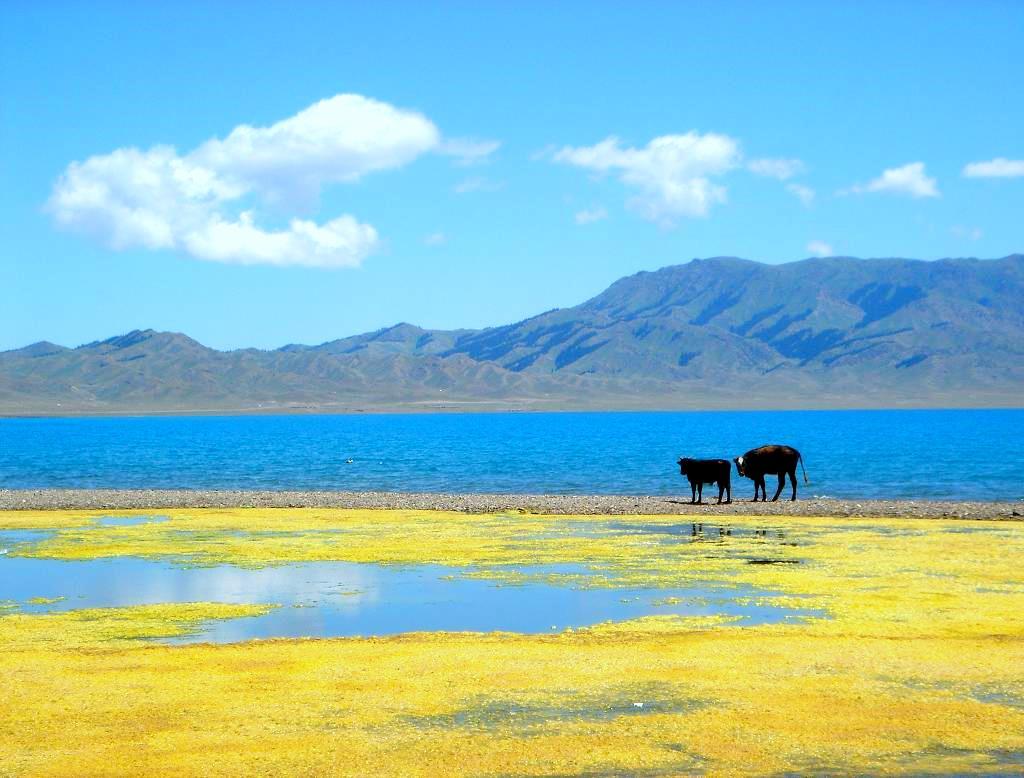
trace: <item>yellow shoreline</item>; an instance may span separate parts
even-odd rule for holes
[[[599,572],[596,577],[544,576],[557,585],[672,588],[702,581],[769,591],[772,605],[819,608],[829,617],[778,625],[734,626],[719,618],[656,617],[549,635],[423,633],[376,639],[273,640],[224,645],[159,646],[139,639],[193,630],[205,620],[258,615],[260,606],[168,605],[30,615],[0,610],[0,663],[6,691],[0,698],[0,774],[32,775],[169,773],[186,775],[289,774],[667,774],[876,773],[1019,774],[1024,763],[1024,525],[951,521],[913,522],[873,519],[721,517],[705,525],[703,541],[642,530],[690,521],[685,517],[478,515],[397,511],[213,509],[158,511],[169,520],[132,526],[98,526],[95,519],[110,512],[0,512],[0,529],[55,528],[53,538],[10,553],[68,559],[137,555],[195,564],[273,565],[312,560],[449,565],[495,580],[520,581],[516,565],[583,563]],[[746,561],[767,554],[799,564],[757,565]]]

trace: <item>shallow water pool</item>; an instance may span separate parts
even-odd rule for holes
[[[584,565],[524,566],[509,569],[532,580],[513,584],[473,577],[474,570],[436,565],[399,566],[342,562],[309,562],[251,569],[232,565],[185,567],[164,561],[127,557],[73,561],[18,557],[18,550],[45,538],[47,532],[0,532],[0,599],[15,610],[28,613],[180,602],[266,603],[280,606],[264,616],[211,623],[205,630],[176,642],[234,642],[256,638],[293,637],[377,636],[419,631],[505,631],[523,633],[542,633],[660,614],[739,616],[738,624],[770,623],[803,617],[808,612],[772,606],[749,604],[749,598],[769,593],[746,588],[633,588],[577,587],[535,580],[552,573],[573,578],[596,574]]]

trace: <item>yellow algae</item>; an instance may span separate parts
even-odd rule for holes
[[[3,762],[27,774],[118,774],[359,773],[484,775],[665,772],[764,773],[792,771],[921,773],[925,765],[947,773],[994,772],[1002,761],[1024,751],[1024,709],[985,701],[970,690],[970,675],[985,664],[990,684],[1020,679],[1021,646],[963,641],[834,638],[808,642],[797,630],[715,629],[659,622],[630,626],[625,624],[551,636],[419,634],[394,638],[258,642],[241,644],[84,650],[76,631],[72,650],[22,644],[3,649],[10,707],[0,706],[0,730],[14,735],[0,744]],[[968,684],[962,691],[926,686],[921,677],[954,683],[968,656]],[[105,646],[101,629],[89,635]]]
[[[37,596],[29,599],[27,602],[34,605],[39,605],[54,604],[62,601],[66,599],[64,596],[48,597]]]
[[[26,530],[49,529],[57,526],[69,528],[81,526],[87,526],[95,522],[96,517],[110,514],[105,512],[74,510],[63,511],[45,510],[12,510],[10,511],[0,511],[0,528],[11,530]],[[129,511],[120,515],[128,515],[133,513]]]
[[[262,615],[274,609],[274,605],[259,605],[200,602],[151,605],[120,608],[82,609],[41,614],[13,614],[0,617],[0,650],[7,651],[46,647],[62,650],[67,648],[118,643],[143,639],[179,637],[196,633],[206,621],[230,619]]]
[[[19,546],[13,554],[71,560],[123,556],[170,559],[186,565],[231,564],[256,567],[307,561],[374,562],[388,564],[440,564],[464,569],[462,574],[513,583],[538,581],[571,587],[680,588],[697,585],[731,596],[738,585],[775,594],[762,602],[822,612],[831,617],[829,629],[845,630],[850,619],[868,619],[875,631],[915,630],[907,612],[928,609],[930,625],[950,629],[987,611],[994,617],[1024,610],[1024,594],[1016,575],[1024,550],[1024,525],[951,521],[913,522],[878,519],[728,517],[719,526],[732,535],[720,536],[714,527],[697,537],[667,534],[667,529],[690,526],[689,518],[673,516],[585,517],[514,514],[475,515],[445,512],[294,509],[200,509],[167,511],[165,521],[131,525],[100,525],[101,512],[51,513],[49,538]],[[19,517],[19,512],[0,513],[0,528]],[[36,528],[47,524],[43,514],[31,521]],[[752,534],[750,528],[766,528],[767,536]],[[972,607],[960,607],[968,597]]]
[[[692,601],[764,604],[813,612],[812,618],[746,627],[733,617],[661,615],[544,635],[421,633],[386,638],[254,641],[227,645],[161,645],[145,639],[193,630],[206,619],[256,615],[268,606],[170,605],[41,614],[0,613],[0,668],[6,684],[0,703],[0,770],[25,775],[237,774],[556,775],[591,774],[1020,774],[1024,758],[1024,524],[777,517],[730,517],[694,535],[687,517],[474,515],[403,511],[252,510],[167,510],[168,521],[130,526],[99,525],[100,512],[39,514],[32,527],[54,530],[50,538],[17,547],[20,555],[75,559],[130,555],[196,564],[269,565],[314,560],[448,565],[507,584],[538,580],[577,587],[671,588],[710,583],[712,591]],[[16,514],[0,513],[0,527],[11,527]]]

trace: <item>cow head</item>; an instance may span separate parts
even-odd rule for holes
[[[739,456],[733,460],[736,465],[737,471],[740,476],[746,476],[745,467],[745,460],[743,456]]]
[[[677,462],[680,468],[680,475],[687,475],[687,464],[693,460],[687,458],[680,458]]]

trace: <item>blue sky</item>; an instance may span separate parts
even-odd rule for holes
[[[441,329],[501,324],[587,299],[621,276],[706,256],[733,255],[775,263],[813,256],[997,257],[1024,250],[1024,58],[1024,5],[1018,2],[814,3],[186,3],[162,4],[42,3],[10,1],[0,10],[0,210],[4,239],[0,262],[0,350],[43,339],[74,345],[141,327],[181,331],[217,348],[316,343],[405,321]]]

